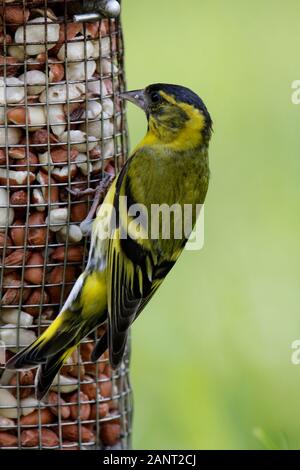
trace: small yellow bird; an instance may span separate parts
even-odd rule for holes
[[[145,111],[148,121],[147,133],[112,184],[92,225],[91,246],[87,266],[76,282],[59,315],[38,339],[8,361],[6,367],[10,369],[20,369],[40,367],[37,377],[37,396],[40,400],[47,392],[54,378],[64,363],[83,338],[101,325],[107,328],[95,347],[92,360],[97,359],[108,347],[111,366],[115,369],[122,360],[129,328],[151,298],[178,258],[196,221],[198,205],[204,204],[209,182],[209,171],[208,148],[212,130],[212,122],[209,112],[201,99],[189,89],[182,86],[166,84],[153,84],[144,89],[123,93],[121,97],[134,103]],[[189,233],[176,234],[183,222],[172,213],[173,229],[166,230],[161,219],[147,223],[147,214],[152,214],[153,207],[171,207],[175,204],[183,210],[188,205],[192,207]],[[132,208],[137,205],[139,210],[133,215]]]

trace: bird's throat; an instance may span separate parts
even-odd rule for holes
[[[166,150],[169,149],[174,151],[178,151],[187,150],[199,147],[202,142],[202,135],[199,129],[187,125],[182,129],[178,130],[173,128],[161,126],[157,126],[154,121],[149,120],[149,127],[147,133],[142,141],[140,142],[139,147],[148,146],[164,146]]]

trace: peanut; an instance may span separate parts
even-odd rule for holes
[[[12,170],[19,171],[27,171],[29,168],[29,171],[34,173],[36,169],[39,162],[37,156],[31,152],[30,151],[28,157],[20,159],[17,160],[17,162],[13,162],[10,166]]]
[[[13,193],[10,198],[10,203],[13,205],[22,206],[26,206],[27,204],[27,192],[23,190],[20,190]]]
[[[57,164],[60,163],[68,163],[68,150],[63,148],[58,148],[51,151],[51,155],[53,163]],[[79,152],[75,149],[71,149],[70,152],[70,162],[74,161]]]
[[[69,399],[70,404],[71,403],[77,403],[75,404],[70,405],[70,410],[71,418],[74,420],[80,419],[81,420],[88,420],[90,415],[91,409],[90,403],[86,403],[89,401],[89,397],[84,393],[83,392],[79,392],[79,398],[77,392],[74,392]]]
[[[12,430],[17,427],[15,423],[14,420],[11,419],[0,415],[0,430]]]
[[[32,370],[23,370],[25,371],[20,371],[18,372],[19,376],[19,386],[20,384],[19,390],[20,398],[22,399],[26,398],[31,395],[32,391],[32,387],[29,387],[34,385],[34,371]],[[9,383],[9,385],[16,387],[18,382],[17,379],[17,374],[15,374],[11,379]],[[15,396],[17,396],[17,392],[16,388],[13,388],[9,391]]]
[[[59,439],[57,435],[52,430],[48,429],[40,429],[41,437],[38,429],[31,429],[22,431],[21,436],[21,445],[27,447],[31,447],[38,446],[40,443],[44,447],[53,447],[59,445]]]
[[[43,271],[44,259],[43,255],[39,252],[38,252],[31,254],[31,255],[28,260],[27,265],[24,272],[24,276],[25,280],[32,284],[41,284],[43,279]],[[32,265],[34,265],[37,267],[28,267]]]
[[[107,403],[100,403],[98,406],[98,417],[97,414],[97,404],[92,405],[90,414],[89,419],[94,420],[98,418],[104,418],[109,412],[109,407]]]
[[[86,218],[88,211],[88,207],[87,202],[82,202],[80,203],[76,203],[72,205],[71,210],[71,221],[74,222],[81,222]]]
[[[26,262],[29,256],[29,252],[25,252],[25,250],[23,249],[17,249],[7,256],[5,257],[4,264],[6,267],[10,267],[10,266],[14,267],[22,265],[24,260]]]
[[[103,423],[101,427],[100,428],[100,438],[103,444],[107,446],[112,446],[114,445],[120,440],[121,436],[121,428],[120,424],[114,423]]]
[[[24,306],[24,311],[25,311],[35,317],[39,315],[40,311],[40,306],[44,304],[48,304],[49,302],[49,297],[46,291],[42,292],[42,288],[36,288],[30,295],[26,301],[26,302]]]
[[[29,216],[28,225],[29,225],[28,236],[28,241],[30,245],[44,245],[46,241],[47,233],[47,229],[45,225],[45,216],[43,213],[39,212],[35,212]]]
[[[112,397],[112,383],[110,379],[104,374],[100,374],[99,378],[100,380],[99,384],[101,396],[105,398]]]
[[[87,383],[81,383],[81,390],[87,395],[90,400],[92,400],[96,399],[98,393],[96,383],[94,379],[88,376],[84,376],[83,379],[83,381]]]
[[[23,246],[25,241],[25,228],[24,224],[25,223],[20,220],[16,220],[13,224],[13,226],[10,231],[10,234],[13,242],[15,246]]]
[[[66,401],[55,392],[51,391],[48,394],[48,403],[52,405],[50,409],[53,414],[57,416],[60,414],[63,420],[64,419],[68,419],[70,416],[70,406],[66,405]]]
[[[81,438],[82,442],[91,442],[95,440],[95,436],[94,433],[85,426],[80,426],[80,431],[79,430],[78,425],[73,424],[71,425],[67,425],[63,424],[62,427],[62,434],[63,438],[73,442],[75,442],[79,440],[79,432],[82,432],[81,433]]]
[[[12,241],[10,237],[5,235],[5,234],[0,232],[0,255],[1,253],[2,255],[4,246],[9,247],[13,246],[12,245]],[[9,254],[8,249],[7,247],[6,250],[6,254]]]
[[[0,447],[12,447],[17,446],[17,441],[18,443],[17,437],[9,433],[10,432],[1,431],[0,434]]]
[[[27,9],[23,9],[23,7],[19,5],[15,6],[9,6],[7,4],[3,10],[3,15],[4,19],[7,23],[11,23],[14,25],[26,23],[29,17],[29,10]]]
[[[21,426],[34,425],[39,425],[39,421],[42,424],[49,424],[54,422],[55,418],[54,416],[48,408],[44,408],[46,409],[37,410],[25,416],[21,416],[20,422]],[[40,421],[39,419],[40,416]]]
[[[53,260],[63,262],[65,259],[70,262],[78,262],[82,261],[83,255],[84,250],[82,246],[71,246],[67,249],[63,246],[55,249],[51,256]]]
[[[76,274],[77,274],[76,270],[74,266],[68,266],[65,271],[65,277],[64,274],[64,266],[55,266],[51,271],[48,276],[48,284],[58,284],[53,286],[49,286],[47,289],[50,295],[52,303],[59,303],[61,295],[62,288],[64,283],[70,283],[76,279]],[[72,286],[68,285],[64,285],[64,299],[68,295],[70,291]]]
[[[22,284],[21,280],[11,280],[9,284],[10,284],[11,288],[8,288],[5,292],[1,300],[1,304],[4,305],[16,305],[19,303],[21,291],[22,289]],[[23,288],[22,296],[22,300],[25,301],[30,293],[28,290]]]

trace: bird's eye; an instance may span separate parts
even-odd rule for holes
[[[152,92],[150,96],[152,103],[158,103],[161,99],[161,97],[159,93],[155,92]]]

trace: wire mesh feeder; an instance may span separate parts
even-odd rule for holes
[[[117,94],[124,89],[123,44],[121,27],[118,19],[102,19],[96,22],[75,23],[70,12],[71,1],[1,1],[0,64],[0,248],[2,257],[0,287],[0,340],[3,363],[14,353],[34,340],[56,316],[79,274],[84,268],[88,252],[88,239],[84,238],[79,225],[86,216],[92,201],[92,197],[76,198],[66,190],[95,188],[106,173],[113,174],[120,168],[127,156],[127,136],[125,114]],[[111,448],[130,448],[131,394],[128,374],[129,362],[129,346],[122,367],[113,374],[105,353],[96,364],[89,360],[98,332],[94,336],[86,339],[63,367],[46,398],[41,402],[36,402],[34,390],[35,369],[17,373],[1,368],[0,397],[0,448],[68,449]]]

